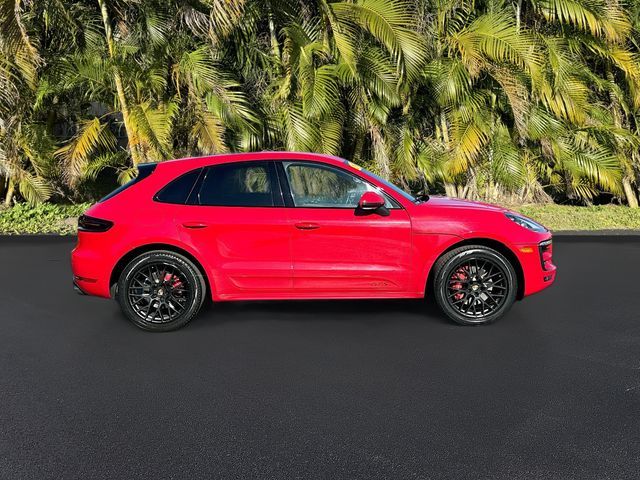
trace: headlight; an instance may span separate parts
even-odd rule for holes
[[[547,229],[545,227],[530,219],[522,216],[510,213],[505,213],[506,217],[521,226],[535,232],[542,233],[547,232]]]

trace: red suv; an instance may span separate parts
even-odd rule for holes
[[[210,156],[140,165],[138,177],[92,206],[79,220],[78,243],[72,254],[73,283],[79,293],[117,299],[127,317],[143,330],[166,331],[181,327],[194,318],[207,296],[214,300],[420,298],[431,293],[446,315],[459,324],[487,324],[501,317],[515,301],[553,284],[556,268],[552,262],[551,232],[530,219],[497,206],[441,197],[414,197],[398,187],[344,159],[311,153],[264,152]]]

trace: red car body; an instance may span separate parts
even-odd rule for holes
[[[556,267],[552,264],[550,246],[543,253],[540,244],[551,239],[551,233],[532,231],[507,218],[505,209],[487,204],[435,196],[423,202],[412,201],[387,183],[340,158],[310,153],[261,152],[255,153],[219,155],[170,161],[157,164],[152,174],[114,196],[91,207],[85,215],[112,222],[112,227],[101,233],[79,231],[77,245],[72,254],[72,269],[76,286],[85,294],[110,298],[124,264],[138,253],[155,248],[163,248],[182,253],[197,263],[206,277],[208,293],[214,301],[271,299],[366,298],[420,298],[425,295],[434,262],[444,253],[460,245],[479,244],[496,249],[512,262],[518,277],[518,299],[535,293],[554,283]],[[154,200],[157,193],[180,175],[198,168],[228,163],[300,161],[325,164],[357,176],[376,187],[395,202],[386,215],[356,216],[352,209],[336,208],[210,206],[164,203]]]

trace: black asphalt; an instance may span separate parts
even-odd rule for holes
[[[434,308],[419,301],[232,303],[212,306],[183,330],[166,334],[146,334],[127,323],[113,301],[77,296],[72,290],[68,255],[74,239],[34,238],[0,238],[0,479],[204,478],[441,479],[638,479],[640,472],[640,237],[615,240],[560,238],[554,249],[560,273],[554,288],[516,304],[507,318],[489,327],[462,328],[446,322]]]

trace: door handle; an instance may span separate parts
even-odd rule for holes
[[[181,224],[184,228],[191,229],[202,229],[208,227],[208,224],[203,222],[185,222]]]
[[[295,224],[295,227],[300,230],[314,230],[320,228],[320,225],[315,223],[309,222],[301,222]]]

